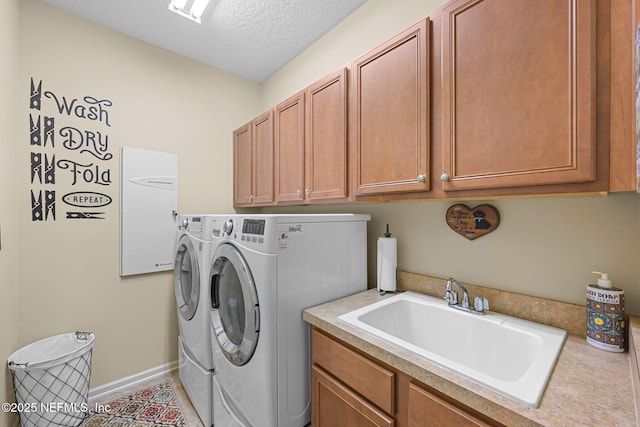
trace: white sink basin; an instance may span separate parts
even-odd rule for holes
[[[411,292],[405,292],[340,316],[341,320],[478,382],[531,407],[537,407],[567,335],[564,330],[489,311],[483,315],[473,314],[452,308],[442,299]]]

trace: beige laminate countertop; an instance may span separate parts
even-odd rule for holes
[[[511,426],[541,425],[546,426],[637,426],[631,358],[635,358],[635,353],[613,353],[597,349],[587,344],[583,336],[569,334],[562,350],[538,408],[532,408],[520,403],[399,347],[371,335],[338,319],[341,315],[393,295],[382,296],[374,289],[308,309],[303,312],[303,319],[310,324],[451,397],[501,423]],[[637,326],[637,322],[631,321],[632,327]]]

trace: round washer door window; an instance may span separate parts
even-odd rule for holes
[[[244,258],[233,245],[225,243],[218,247],[214,256],[211,271],[212,322],[215,336],[222,351],[227,359],[235,365],[241,366],[247,363],[254,354],[258,339],[260,326],[259,304],[252,274]]]
[[[176,298],[179,314],[186,320],[191,320],[194,316],[196,312],[199,300],[200,290],[200,278],[197,255],[195,248],[190,238],[186,235],[181,237],[178,242],[176,256],[174,264],[174,281]]]

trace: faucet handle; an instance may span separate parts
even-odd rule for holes
[[[489,303],[487,299],[488,298],[483,298],[476,296],[474,299],[474,310],[481,312],[489,309]]]

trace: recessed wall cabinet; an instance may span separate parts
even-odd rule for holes
[[[378,194],[429,191],[429,60],[430,56],[428,22],[426,18],[377,48],[354,60],[351,68],[350,129],[350,142],[353,152],[351,163],[354,192],[355,196]]]
[[[403,373],[353,349],[334,338],[312,328],[312,363],[311,382],[312,426],[317,427],[332,427],[336,425],[403,427],[436,427],[449,425],[462,426],[497,426],[501,425],[457,403],[446,399],[429,390]]]
[[[345,199],[347,195],[346,85],[346,69],[344,68],[315,83],[299,93],[279,104],[275,108],[275,203],[307,203],[328,200]]]
[[[274,197],[273,158],[273,111],[270,110],[233,132],[234,156],[234,206],[256,206],[273,204]]]
[[[564,1],[550,0],[511,0],[507,2],[488,0],[456,0],[447,4],[442,11],[442,177],[442,186],[445,191],[589,182],[596,180],[596,22],[595,0]]]

